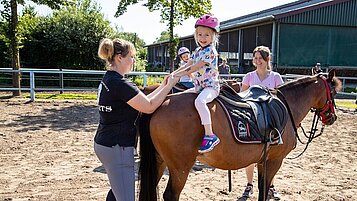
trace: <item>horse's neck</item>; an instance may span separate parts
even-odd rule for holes
[[[307,85],[287,85],[280,88],[281,91],[284,95],[292,113],[295,122],[294,122],[296,126],[298,126],[306,116],[310,110],[310,109],[314,107],[314,105],[321,95],[319,91],[316,88],[316,83],[315,85],[311,84]]]

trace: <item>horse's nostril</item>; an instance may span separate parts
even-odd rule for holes
[[[331,121],[328,121],[327,125],[331,125],[337,120],[337,116],[334,114],[332,114],[332,116],[330,120]]]

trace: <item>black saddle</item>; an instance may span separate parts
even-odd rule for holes
[[[231,128],[237,140],[244,143],[260,143],[265,141],[282,143],[282,139],[281,136],[287,121],[288,112],[284,104],[274,95],[271,92],[267,87],[256,85],[251,86],[248,90],[240,93],[237,93],[227,85],[222,85],[221,92],[217,99],[218,101],[225,109],[226,114],[230,120],[231,124]]]
[[[191,88],[193,87],[189,87],[185,85],[182,83],[178,82],[172,89],[172,93],[176,93],[186,91],[186,90]]]

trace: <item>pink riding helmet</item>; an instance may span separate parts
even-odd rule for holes
[[[179,48],[178,52],[178,56],[180,56],[185,53],[190,53],[189,49],[186,47],[182,47],[180,48]]]
[[[220,31],[220,27],[219,29],[220,24],[219,20],[215,17],[213,15],[205,14],[198,19],[195,24],[195,29],[197,26],[201,26],[208,27],[218,32]]]

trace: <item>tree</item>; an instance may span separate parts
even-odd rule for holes
[[[103,62],[98,58],[97,53],[99,43],[102,38],[110,37],[116,33],[110,25],[110,22],[105,19],[99,8],[96,4],[92,4],[90,0],[80,0],[74,5],[69,5],[58,11],[55,11],[51,16],[43,17],[37,17],[33,20],[31,16],[25,15],[21,16],[21,22],[19,26],[21,31],[26,39],[24,46],[21,50],[22,56],[22,61],[21,63],[29,67],[38,66],[42,68],[67,68],[85,70],[91,69],[96,70],[103,69]],[[24,31],[29,29],[29,34]],[[33,24],[28,27],[27,24]]]
[[[105,67],[104,62],[97,56],[98,46],[101,39],[106,38],[123,38],[133,43],[137,50],[137,56],[135,66],[135,71],[144,71],[147,62],[146,59],[147,52],[144,41],[138,37],[136,33],[129,33],[123,32],[118,27],[112,28],[109,21],[105,19],[104,15],[101,11],[100,6],[92,0],[77,0],[77,3],[66,6],[60,10],[54,11],[51,15],[45,16],[38,16],[33,7],[29,6],[25,6],[19,18],[17,33],[21,58],[21,67],[34,68],[64,68],[86,70],[103,70]],[[6,56],[11,54],[5,52],[9,50],[10,44],[10,40],[4,35],[9,32],[9,28],[0,15],[0,63],[5,63],[1,66],[10,66],[10,59]]]
[[[144,41],[138,37],[136,33],[128,33],[122,32],[116,26],[116,30],[111,27],[109,21],[105,19],[100,7],[95,2],[91,4],[91,0],[79,0],[76,5],[67,6],[59,11],[55,11],[52,15],[44,17],[42,16],[35,16],[30,12],[24,13],[20,17],[19,32],[23,37],[23,48],[20,49],[21,59],[21,65],[26,67],[57,68],[64,68],[86,70],[103,70],[105,66],[103,61],[97,57],[98,46],[102,38],[122,38],[132,42],[135,46],[137,50],[137,57],[135,66],[135,70],[145,70],[146,49]]]
[[[167,41],[171,40],[170,39],[170,33],[166,31],[162,31],[164,32],[161,32],[160,37],[156,38],[157,39],[153,42],[155,43]],[[177,33],[176,35],[175,33],[174,37],[178,37]]]
[[[11,65],[14,70],[20,70],[19,44],[19,40],[17,32],[18,22],[18,16],[17,12],[18,4],[24,5],[26,1],[22,0],[2,0],[1,3],[5,9],[1,11],[1,15],[6,17],[4,18],[9,21],[10,29],[9,37],[11,42],[10,46],[11,52]],[[53,9],[59,9],[63,5],[71,4],[70,0],[32,0],[33,3],[39,4],[46,5]],[[21,73],[17,72],[13,74],[13,88],[20,88],[20,74]],[[17,96],[21,95],[20,90],[13,90],[13,96]]]
[[[144,40],[140,39],[137,35],[136,33],[121,32],[117,31],[119,32],[112,38],[120,38],[124,39],[133,43],[136,49],[136,60],[135,65],[133,70],[136,71],[145,71],[145,69],[147,62],[146,58],[147,56],[147,48],[143,47],[145,46],[145,44]]]
[[[9,56],[10,54],[8,46],[9,46],[10,42],[8,37],[9,33],[9,22],[5,20],[3,15],[1,15],[0,18],[0,67],[10,67],[10,60]]]
[[[174,69],[174,59],[176,58],[176,54],[177,46],[179,41],[177,37],[174,37],[173,30],[174,26],[181,25],[183,21],[191,17],[198,17],[205,13],[208,13],[212,6],[211,4],[211,0],[159,0],[161,1],[153,0],[148,0],[148,2],[142,5],[147,7],[150,12],[157,10],[161,11],[161,22],[166,22],[168,27],[169,37],[169,44],[170,66],[170,70],[173,71]],[[123,0],[119,2],[117,11],[115,15],[117,17],[121,15],[127,11],[127,6],[138,3],[141,0]]]

